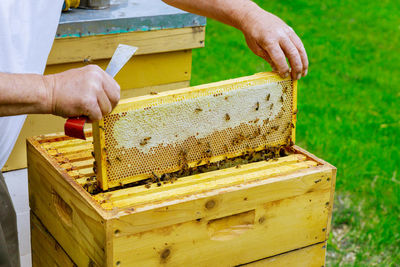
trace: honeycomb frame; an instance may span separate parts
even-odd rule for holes
[[[96,164],[95,168],[99,186],[103,190],[164,174],[215,162],[225,159],[239,156],[250,151],[257,151],[271,147],[294,145],[295,139],[295,128],[297,108],[297,82],[287,78],[282,78],[275,73],[269,72],[223,81],[122,100],[112,113],[93,125],[93,134]],[[189,127],[194,124],[198,127]]]

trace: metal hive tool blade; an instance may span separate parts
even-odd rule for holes
[[[283,79],[274,73],[260,73],[251,76],[198,86],[165,92],[154,95],[141,96],[121,101],[112,113],[94,125],[93,129],[97,175],[100,186],[103,190],[148,178],[152,176],[178,171],[184,168],[207,164],[225,159],[239,156],[250,150],[254,151],[293,144],[295,135],[294,126],[296,115],[296,82],[289,78]]]

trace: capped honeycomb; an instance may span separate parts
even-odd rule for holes
[[[251,151],[257,151],[271,147],[286,146],[294,142],[294,130],[296,102],[296,84],[290,78],[284,79],[273,73],[261,73],[256,75],[209,84],[128,99],[121,102],[112,113],[95,125],[93,130],[96,162],[97,179],[101,188],[104,190],[151,177],[211,163],[238,156]]]

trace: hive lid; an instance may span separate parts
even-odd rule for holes
[[[98,185],[104,190],[151,177],[173,172],[238,156],[249,151],[254,151],[293,144],[295,137],[294,127],[296,116],[296,82],[289,78],[283,79],[273,73],[261,73],[250,76],[192,87],[132,98],[121,101],[114,111],[99,122],[94,124],[93,131]]]

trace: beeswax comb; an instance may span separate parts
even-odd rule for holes
[[[215,162],[225,159],[239,156],[251,150],[257,151],[274,147],[293,145],[295,138],[297,83],[289,78],[283,79],[275,73],[259,73],[254,75],[235,79],[148,95],[122,100],[112,113],[93,125],[93,131],[97,177],[99,185],[103,190],[164,174]]]

